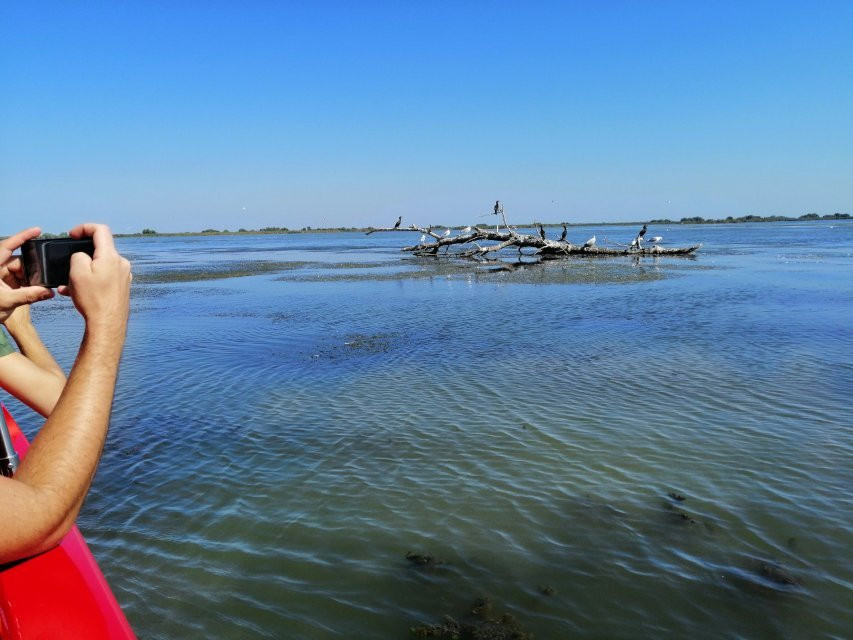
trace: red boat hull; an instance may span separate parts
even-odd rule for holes
[[[92,640],[122,640],[136,637],[83,538],[75,525],[56,548],[35,557],[0,567],[0,640],[48,640],[58,638],[70,638]],[[22,459],[29,445],[25,437],[6,409],[2,407],[18,455]]]

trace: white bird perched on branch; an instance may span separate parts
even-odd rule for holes
[[[426,239],[426,235],[424,234],[422,234],[420,238],[420,242],[421,244],[425,243]]]
[[[443,234],[444,237],[448,237],[451,235],[451,231],[448,227]]]
[[[584,243],[583,248],[586,248],[594,246],[596,242],[596,238],[595,235],[594,235]]]
[[[663,238],[661,237],[663,236],[652,236],[648,241],[648,242],[656,244],[661,242]]]
[[[467,226],[462,230],[464,233],[468,233],[471,232],[472,228],[470,225],[468,226]]]

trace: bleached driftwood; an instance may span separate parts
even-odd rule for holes
[[[478,259],[511,247],[516,247],[519,253],[525,248],[535,248],[534,255],[546,258],[557,258],[565,256],[640,256],[685,255],[691,254],[701,247],[701,244],[677,248],[667,248],[656,245],[640,248],[623,245],[618,248],[603,246],[587,246],[559,240],[544,239],[538,235],[520,233],[513,227],[509,226],[504,218],[504,230],[475,227],[470,231],[447,235],[436,233],[432,227],[423,228],[413,224],[408,227],[392,227],[371,229],[366,235],[378,232],[418,232],[432,239],[415,245],[402,247],[401,250],[423,256],[438,256],[441,249],[445,249],[446,254],[453,245],[468,245],[451,255],[455,257]],[[479,244],[491,241],[496,244]]]

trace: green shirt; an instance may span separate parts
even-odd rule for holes
[[[5,334],[4,330],[0,329],[0,357],[7,355],[14,352],[14,350]]]

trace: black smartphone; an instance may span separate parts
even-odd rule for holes
[[[25,277],[28,285],[37,285],[53,288],[68,284],[71,254],[78,252],[84,252],[90,256],[94,256],[94,244],[91,236],[82,239],[62,238],[29,240],[21,246],[21,255]]]

